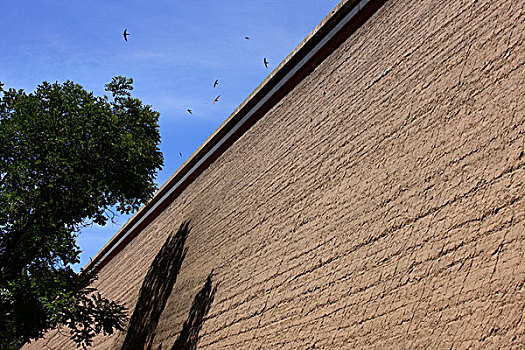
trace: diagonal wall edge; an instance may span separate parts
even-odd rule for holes
[[[267,112],[285,96],[341,44],[376,12],[388,0],[342,0],[323,20],[271,74],[264,80],[230,116],[200,147],[157,192],[154,197],[135,214],[99,252],[88,264],[83,270],[100,270],[153,220],[198,176]]]

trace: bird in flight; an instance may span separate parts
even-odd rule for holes
[[[182,153],[180,151],[179,153],[180,157],[182,157]]]
[[[216,79],[213,85],[214,89],[218,84],[218,79]]]
[[[217,101],[218,103],[219,99],[220,95],[218,95],[215,99],[213,103],[211,104],[214,105]]]
[[[124,40],[127,41],[128,41],[127,36],[128,36],[131,34],[127,33],[127,29],[125,29],[123,33]]]
[[[191,109],[187,109],[187,112],[190,114],[192,114],[192,110]]]
[[[269,63],[266,58],[265,56],[263,63],[264,62],[265,67],[268,68],[268,63]]]
[[[251,39],[247,36],[245,36],[246,41],[247,40],[249,40]]]

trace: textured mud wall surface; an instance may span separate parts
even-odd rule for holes
[[[525,207],[524,203],[525,159],[525,3],[519,0],[483,1],[390,0],[363,26],[188,187],[180,197],[101,271],[97,286],[108,295],[134,306],[147,270],[169,234],[187,219],[191,221],[184,260],[155,332],[152,348],[170,349],[177,339],[194,303],[213,273],[214,296],[200,329],[197,349],[419,349],[517,349],[525,346],[525,262]],[[95,349],[120,349],[126,335],[96,339]],[[68,342],[54,332],[43,342],[59,350]]]

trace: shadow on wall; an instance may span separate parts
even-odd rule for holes
[[[184,248],[185,242],[190,230],[188,222],[182,223],[175,235],[171,234],[161,248],[148,270],[139,293],[138,301],[130,321],[127,333],[121,349],[126,350],[145,349],[143,348],[151,349],[151,344],[155,335],[155,331],[161,315],[165,307],[167,300],[170,295],[185,256],[187,249]]]
[[[204,285],[195,297],[187,319],[184,323],[182,330],[172,347],[171,350],[192,350],[196,349],[199,338],[197,338],[204,322],[204,319],[208,312],[214,299],[214,297],[217,287],[218,286],[212,287],[212,283],[213,269],[208,276]]]

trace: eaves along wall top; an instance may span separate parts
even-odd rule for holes
[[[342,0],[279,65],[237,108],[218,128],[186,161],[157,192],[151,200],[141,208],[127,222],[108,242],[88,264],[83,270],[101,269],[154,219],[197,177],[248,129],[289,92],[320,63],[357,29],[378,9],[388,0]]]

